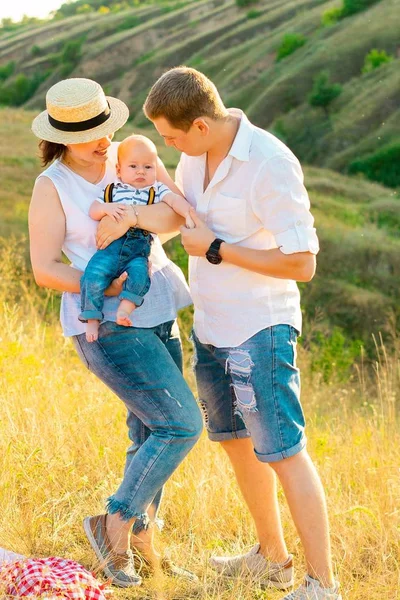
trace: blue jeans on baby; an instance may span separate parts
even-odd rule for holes
[[[100,324],[98,341],[88,343],[84,333],[71,338],[84,365],[104,382],[125,404],[128,410],[127,423],[132,444],[128,451],[124,475],[118,490],[108,499],[108,513],[119,513],[122,519],[127,520],[137,516],[134,526],[136,533],[147,526],[149,521],[147,510],[153,505],[151,511],[157,513],[163,486],[197,441],[202,430],[201,414],[194,397],[182,375],[180,343],[173,321],[150,328],[125,327],[109,321]]]
[[[150,253],[152,238],[151,234],[140,229],[131,228],[125,235],[111,243],[106,249],[97,251],[89,262],[81,279],[81,313],[78,320],[85,322],[91,319],[102,321],[103,317],[103,311],[104,293],[113,280],[126,271],[128,276],[124,284],[120,299],[127,299],[137,306],[141,305],[150,286],[150,279],[148,271],[148,258]]]

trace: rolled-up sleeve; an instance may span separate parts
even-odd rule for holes
[[[261,165],[255,178],[251,196],[254,211],[262,223],[264,228],[272,233],[275,239],[277,247],[285,254],[290,254],[307,251],[313,254],[317,254],[319,250],[319,243],[314,224],[314,219],[310,211],[310,201],[304,185],[304,179],[301,167],[295,156],[278,155],[267,160]]]

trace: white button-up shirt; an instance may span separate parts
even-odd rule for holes
[[[317,254],[319,247],[307,192],[304,186],[301,166],[292,152],[276,137],[251,124],[243,113],[237,109],[230,109],[230,114],[239,115],[241,119],[238,131],[228,154],[218,167],[207,189],[203,191],[206,162],[206,154],[197,157],[182,154],[176,173],[176,182],[188,200],[215,235],[231,244],[261,250],[279,248],[285,254],[308,251]],[[295,281],[265,276],[223,261],[218,265],[211,265],[205,257],[189,257],[189,279],[191,292],[195,307],[194,328],[199,341],[219,347],[236,347],[262,329],[278,324],[289,324],[301,331],[300,295]]]

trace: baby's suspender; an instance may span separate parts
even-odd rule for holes
[[[104,202],[107,203],[111,203],[113,202],[112,195],[113,195],[114,183],[112,183],[107,185],[104,191]]]
[[[113,201],[113,190],[115,185],[116,184],[112,183],[107,185],[104,191],[104,202],[107,203],[112,203]],[[147,205],[150,205],[154,203],[155,195],[155,190],[152,186],[149,190]]]

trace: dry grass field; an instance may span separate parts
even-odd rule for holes
[[[32,159],[35,143],[28,131],[30,116],[18,111],[3,111],[0,141],[1,193],[0,252],[0,450],[0,545],[33,556],[59,555],[71,557],[94,569],[95,563],[81,525],[83,517],[101,512],[106,498],[120,482],[127,442],[124,407],[78,360],[69,341],[63,338],[57,320],[57,296],[35,287],[27,262],[26,213],[29,191],[39,165]],[[327,384],[319,373],[311,369],[312,354],[301,348],[299,358],[303,373],[303,401],[308,419],[309,450],[317,465],[326,488],[331,521],[334,562],[346,600],[395,600],[400,598],[400,436],[398,414],[400,370],[395,340],[389,357],[377,335],[375,359],[353,369],[346,383],[333,376]],[[253,527],[223,452],[204,436],[167,484],[162,514],[166,528],[158,537],[160,546],[169,550],[173,559],[198,573],[201,583],[189,586],[177,580],[145,581],[145,585],[135,590],[115,590],[115,599],[278,600],[283,594],[261,590],[243,579],[228,581],[216,576],[206,564],[211,553],[236,553],[250,547],[256,540]],[[289,549],[295,555],[298,582],[304,573],[302,551],[285,502],[281,496],[283,521]],[[190,314],[182,314],[182,330],[186,352],[186,375],[193,386],[189,363],[190,348],[187,342]],[[165,160],[173,162],[173,156],[164,155]]]

